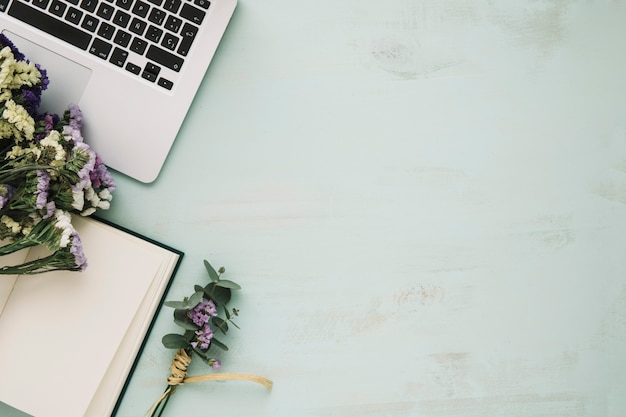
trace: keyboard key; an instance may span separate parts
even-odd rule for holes
[[[75,8],[71,7],[70,8],[67,13],[65,19],[66,20],[71,23],[78,24],[83,16],[83,12]]]
[[[148,20],[158,25],[161,25],[165,19],[166,15],[167,14],[163,11],[155,8],[153,8],[149,15]]]
[[[49,3],[49,0],[33,0],[32,3],[33,5],[38,7],[45,10]]]
[[[105,3],[101,3],[97,10],[96,15],[104,19],[109,20],[112,18],[115,9],[111,6]]]
[[[150,6],[146,3],[140,0],[135,3],[135,4],[132,10],[132,13],[138,16],[142,17],[146,17],[148,13]]]
[[[130,9],[132,5],[132,0],[116,0],[115,4],[119,7],[125,10],[130,10]]]
[[[161,69],[160,67],[154,64],[150,63],[148,63],[144,69],[142,73],[142,77],[147,80],[152,82],[156,81],[156,80]]]
[[[130,46],[130,50],[140,55],[143,55],[148,45],[148,42],[142,39],[135,37],[132,41]]]
[[[144,32],[146,28],[147,24],[145,21],[135,18],[133,18],[133,20],[130,25],[129,28],[130,31],[140,36],[143,35]]]
[[[113,19],[113,23],[123,28],[126,28],[130,20],[130,15],[120,10],[117,10],[115,14]]]
[[[9,10],[8,14],[13,17],[19,20],[30,23],[31,25],[49,33],[54,36],[83,50],[87,49],[92,38],[90,34],[67,24],[34,8],[19,2],[13,2]]]
[[[125,47],[129,44],[132,37],[133,36],[129,33],[121,30],[118,30],[113,40],[114,43],[123,47]]]
[[[0,12],[5,12],[8,8],[9,0],[0,0]]]
[[[78,5],[80,2],[80,0],[67,0],[67,2],[72,4],[74,5]]]
[[[164,26],[166,29],[174,33],[178,32],[183,22],[182,20],[174,16],[170,15],[171,16],[168,16]]]
[[[110,62],[117,66],[122,67],[126,61],[128,57],[128,52],[119,48],[116,47],[111,55]]]
[[[51,5],[49,9],[50,12],[55,15],[59,17],[62,17],[67,7],[68,6],[64,3],[58,0],[54,0]]]
[[[160,77],[158,81],[158,85],[168,90],[171,90],[173,86],[173,82],[164,78]]]
[[[163,7],[166,11],[168,11],[172,13],[177,13],[183,1],[179,0],[165,0],[165,4],[164,2]]]
[[[96,17],[88,15],[83,19],[81,26],[81,27],[89,31],[90,32],[95,32],[96,29],[99,23],[99,21]]]
[[[112,45],[98,38],[95,38],[90,48],[89,47],[89,52],[98,57],[106,60],[111,49]]]
[[[198,25],[201,24],[206,14],[205,12],[201,10],[186,3],[183,6],[180,13],[180,16]]]
[[[194,40],[198,30],[198,28],[190,24],[186,23],[183,27],[181,34],[182,37],[180,45],[177,51],[179,55],[185,56],[187,55],[192,44]]]
[[[114,33],[116,29],[114,26],[109,24],[105,22],[103,22],[98,30],[98,35],[104,38],[109,40],[112,39]]]
[[[137,65],[129,62],[129,63],[126,64],[126,70],[136,75],[139,75],[141,71],[141,68]]]
[[[150,46],[146,54],[146,57],[151,60],[168,68],[177,72],[181,69],[183,62],[184,62],[182,58],[154,45],[150,45]]]
[[[210,5],[210,1],[208,0],[194,0],[194,4],[206,10],[208,9]]]
[[[179,41],[179,38],[169,33],[166,33],[161,44],[164,47],[169,50],[173,51],[176,47]]]
[[[163,30],[160,29],[152,25],[150,25],[146,33],[145,37],[149,40],[155,43],[157,43],[160,41],[161,37],[163,34]]]
[[[80,7],[85,10],[89,12],[94,12],[96,9],[98,2],[97,0],[82,0],[80,4]]]
[[[161,6],[161,5],[163,2],[163,0],[147,0],[151,3],[157,6]]]

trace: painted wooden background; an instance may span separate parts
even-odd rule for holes
[[[227,277],[244,286],[236,300],[241,330],[229,335],[230,351],[222,356],[224,371],[262,374],[276,382],[271,394],[251,383],[188,384],[170,401],[168,416],[464,417],[539,416],[622,417],[626,410],[626,2],[603,0],[351,0],[335,1],[242,0],[160,179],[147,186],[120,176],[112,209],[105,217],[183,250],[187,256],[169,294],[172,300],[189,294],[204,277],[203,258],[227,269]],[[141,417],[163,388],[172,354],[160,346],[161,335],[177,330],[167,309],[162,312],[118,415]],[[190,373],[207,372],[202,363],[194,363]]]
[[[225,383],[187,385],[171,401],[169,415],[376,417],[626,416],[626,1],[345,0],[308,2],[279,0],[242,1],[162,176],[150,187],[121,178],[111,219],[178,247],[188,254],[172,289],[172,298],[188,294],[204,276],[202,259],[227,267],[227,276],[244,286],[237,299],[241,330],[230,334],[231,352],[222,356],[225,371],[259,373],[276,381],[271,394],[253,384]],[[172,353],[160,347],[160,336],[177,328],[164,311],[119,415],[140,416],[162,388]],[[191,373],[205,373],[204,365],[198,362]]]

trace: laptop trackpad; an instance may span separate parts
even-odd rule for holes
[[[26,57],[30,61],[39,65],[46,70],[50,82],[48,88],[42,95],[42,103],[40,108],[40,112],[55,113],[61,115],[67,108],[69,104],[78,104],[81,98],[91,74],[90,69],[57,54],[9,31],[2,31]]]

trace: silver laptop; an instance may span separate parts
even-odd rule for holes
[[[95,149],[110,168],[143,182],[153,182],[157,177],[236,6],[236,0],[0,0],[0,30],[33,62],[40,64],[48,73],[51,85],[43,94],[42,110],[61,114],[70,103],[79,105],[83,112],[85,140]]]

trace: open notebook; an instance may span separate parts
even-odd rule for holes
[[[54,272],[30,276],[0,276],[0,395],[0,401],[36,417],[106,416],[111,414],[153,320],[154,315],[182,258],[180,252],[102,221],[88,218],[74,218],[73,222],[80,234],[89,265],[85,272]],[[35,248],[26,253],[12,254],[14,259],[0,258],[3,264],[19,263],[17,256],[33,258],[43,249]]]

